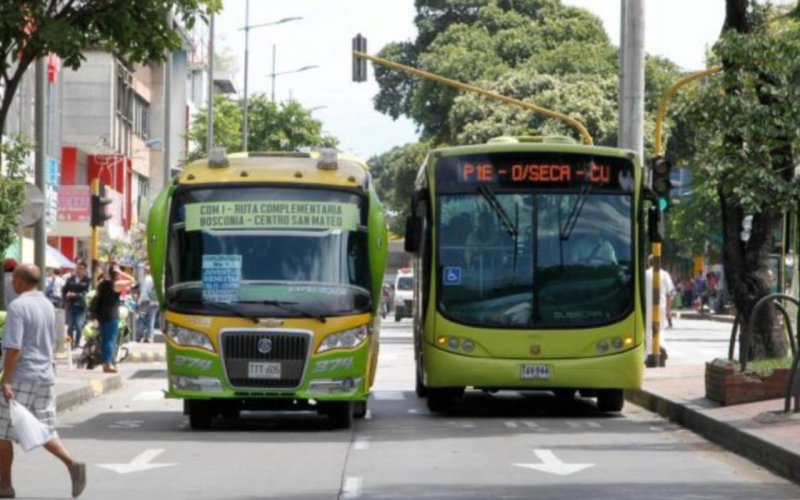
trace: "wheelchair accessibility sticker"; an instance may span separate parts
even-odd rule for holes
[[[445,267],[443,273],[443,284],[446,286],[456,286],[461,285],[461,273],[462,269],[459,267]]]

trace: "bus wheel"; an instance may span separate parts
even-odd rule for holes
[[[368,406],[367,401],[358,401],[354,405],[353,415],[355,419],[364,419],[366,416],[368,410]]]
[[[619,412],[622,410],[624,403],[624,394],[622,390],[616,390],[609,389],[605,390],[597,390],[597,405],[599,410],[605,412]]]
[[[212,426],[214,414],[211,410],[210,405],[202,401],[186,401],[188,404],[189,423],[191,428],[197,430],[206,430],[211,428]]]
[[[330,402],[327,409],[328,421],[331,428],[336,429],[347,429],[352,426],[354,417],[354,403],[349,401],[345,402]]]
[[[428,388],[424,384],[420,371],[420,367],[417,367],[416,372],[415,393],[418,398],[424,398],[428,397]]]
[[[429,411],[437,413],[447,413],[453,410],[455,400],[463,395],[464,389],[452,388],[427,388],[427,404]]]

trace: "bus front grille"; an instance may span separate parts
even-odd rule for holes
[[[222,338],[222,354],[229,383],[235,388],[284,389],[297,387],[301,384],[309,349],[311,334],[298,332],[242,331],[224,332]]]

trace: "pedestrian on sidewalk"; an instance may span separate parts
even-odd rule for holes
[[[80,259],[76,261],[76,270],[75,274],[69,277],[66,282],[63,289],[62,294],[66,302],[66,309],[68,312],[68,334],[72,340],[73,347],[80,347],[81,335],[86,322],[87,307],[86,296],[90,288],[91,283],[87,273],[87,263]]]
[[[18,296],[9,307],[5,325],[5,333],[3,341],[3,373],[1,381],[4,400],[0,405],[0,498],[16,498],[12,480],[12,468],[14,452],[11,440],[16,438],[11,424],[9,403],[14,400],[25,407],[50,430],[51,439],[44,445],[45,449],[64,463],[71,478],[73,498],[77,498],[84,490],[86,482],[86,467],[84,463],[75,461],[62,443],[55,429],[56,421],[54,345],[56,341],[56,321],[54,306],[37,288],[41,272],[37,266],[22,264],[15,269],[12,279],[12,284]]]
[[[666,360],[666,350],[663,346],[663,335],[660,339],[660,353],[652,353],[653,319],[653,298],[652,290],[653,286],[652,282],[653,276],[653,256],[648,257],[648,268],[645,274],[645,285],[646,289],[645,294],[646,318],[646,355],[655,354]],[[659,332],[662,333],[666,330],[668,313],[671,313],[671,302],[675,287],[669,274],[665,270],[661,269],[659,274],[660,278],[659,303],[660,313]]]
[[[158,303],[150,270],[149,264],[145,264],[144,269],[144,278],[140,283],[139,297],[137,306],[140,320],[136,332],[137,342],[152,343],[155,324],[156,315],[158,311]]]
[[[117,373],[114,363],[115,346],[117,339],[120,315],[119,310],[121,293],[128,288],[136,283],[135,279],[122,271],[117,263],[112,262],[107,265],[105,273],[96,290],[97,300],[97,306],[95,312],[100,329],[100,358],[104,373]]]
[[[16,260],[12,258],[6,258],[4,261],[4,287],[5,309],[7,310],[10,304],[16,297],[12,284],[13,272],[18,264]]]

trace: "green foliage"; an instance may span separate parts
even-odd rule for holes
[[[249,127],[248,146],[251,151],[287,151],[296,150],[302,147],[335,147],[339,144],[336,138],[323,134],[321,122],[313,118],[311,112],[296,101],[285,102],[278,105],[262,94],[256,94],[248,97],[248,109]],[[242,150],[242,109],[240,103],[221,94],[214,97],[214,139],[216,145],[226,147],[228,152],[237,152]],[[189,161],[206,156],[207,129],[208,114],[205,110],[194,119],[190,126],[189,138],[196,146],[189,156]]]
[[[419,33],[416,41],[390,44],[380,53],[383,57],[558,111],[584,122],[597,144],[615,146],[617,137],[618,49],[611,44],[599,19],[586,10],[565,6],[558,0],[460,0],[454,1],[418,0],[416,22]],[[481,142],[496,135],[558,133],[576,136],[575,132],[558,120],[545,118],[486,98],[468,94],[432,81],[407,76],[376,65],[376,77],[381,89],[375,100],[375,108],[395,118],[405,114],[418,124],[423,139],[439,144]],[[645,84],[649,95],[660,96],[679,74],[678,67],[661,58],[648,58]],[[647,99],[648,122],[657,108],[658,97]],[[647,142],[653,144],[651,132]]]
[[[0,134],[9,107],[23,74],[35,59],[54,53],[60,57],[65,67],[77,69],[84,59],[83,52],[91,48],[102,48],[116,53],[131,63],[163,59],[167,50],[178,49],[183,43],[180,34],[167,23],[166,12],[170,9],[191,29],[197,17],[205,18],[222,7],[222,0],[106,0],[102,1],[20,0],[3,0],[0,4],[0,80],[7,86],[0,111]]]
[[[396,147],[386,153],[370,158],[368,162],[375,186],[378,193],[388,210],[397,212],[397,216],[389,229],[400,236],[405,234],[405,221],[409,208],[409,201],[414,188],[417,173],[427,154],[432,147],[430,143],[422,142]]]
[[[11,140],[0,143],[0,249],[6,250],[13,242],[17,235],[19,227],[19,218],[25,206],[26,199],[25,192],[25,177],[28,172],[26,160],[31,149],[30,145],[20,140]]]

